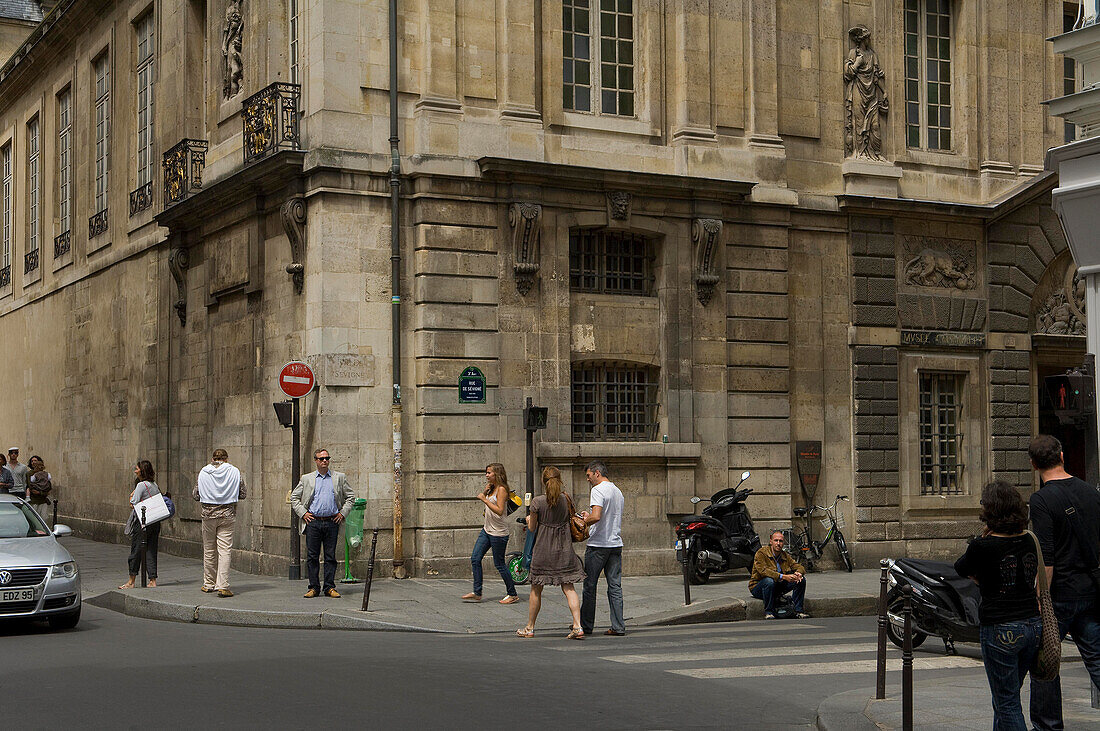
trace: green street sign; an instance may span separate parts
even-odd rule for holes
[[[459,403],[463,404],[470,403],[486,403],[485,391],[486,387],[486,380],[481,370],[473,365],[463,371],[459,378]]]

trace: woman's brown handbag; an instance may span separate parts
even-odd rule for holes
[[[1038,595],[1039,606],[1042,623],[1041,642],[1034,666],[1031,670],[1033,678],[1045,682],[1050,681],[1058,677],[1060,669],[1061,647],[1058,622],[1053,608],[1042,551],[1035,534],[1028,530],[1036,549],[1038,566],[1037,571]]]
[[[565,496],[567,501],[569,513],[569,527],[573,542],[581,542],[587,540],[589,536],[589,526],[582,517],[578,516],[575,511],[575,507],[570,496],[566,492]]]

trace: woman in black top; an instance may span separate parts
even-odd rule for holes
[[[1041,624],[1036,589],[1038,559],[1033,538],[1027,533],[1028,509],[1016,488],[1000,480],[985,486],[982,493],[980,519],[987,525],[981,537],[971,540],[966,552],[955,564],[955,571],[978,582],[982,600],[980,611],[980,637],[982,654],[991,691],[995,731],[1026,730],[1019,692],[1025,676],[1034,664],[1040,644]]]

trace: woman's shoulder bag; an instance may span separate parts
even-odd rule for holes
[[[1027,531],[1033,542],[1037,555],[1037,572],[1038,600],[1042,625],[1040,648],[1031,671],[1033,678],[1048,683],[1059,675],[1061,654],[1061,642],[1059,636],[1059,627],[1052,603],[1042,551],[1037,538],[1033,532]]]
[[[567,503],[568,511],[569,527],[573,542],[581,542],[587,540],[589,536],[589,526],[584,519],[576,514],[574,503],[568,493],[564,493]]]

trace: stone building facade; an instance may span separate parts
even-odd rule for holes
[[[256,488],[241,518],[238,558],[254,571],[284,573],[287,560],[291,441],[271,409],[282,364],[299,358],[314,365],[319,387],[303,401],[303,465],[324,445],[367,503],[367,527],[380,527],[380,556],[393,557],[395,505],[400,507],[405,568],[419,575],[463,575],[478,527],[484,465],[502,461],[517,488],[524,484],[524,399],[549,408],[549,426],[537,434],[536,463],[562,466],[569,488],[583,496],[585,462],[604,458],[627,498],[623,532],[631,574],[674,571],[673,525],[691,506],[752,470],[750,506],[760,531],[787,524],[804,500],[794,458],[796,441],[821,441],[823,460],[816,502],[847,495],[842,514],[857,564],[894,554],[951,555],[975,529],[980,487],[993,474],[1032,487],[1023,448],[1030,433],[1050,420],[1037,383],[1083,356],[1072,264],[1048,202],[1054,179],[1042,173],[1043,152],[1066,134],[1039,104],[1073,82],[1044,39],[1062,31],[1064,2],[921,0],[713,0],[708,3],[607,0],[518,3],[436,0],[399,3],[399,53],[401,482],[394,480],[388,18],[385,0],[191,0],[179,3],[60,0],[0,71],[0,143],[5,277],[0,277],[0,338],[10,353],[0,381],[3,438],[45,458],[60,482],[61,514],[83,534],[117,540],[124,520],[131,462],[148,456],[168,489],[184,495],[214,446],[225,447]],[[194,554],[199,540],[198,511],[185,498],[161,545]],[[460,403],[457,380],[471,366],[486,377],[485,403]]]

